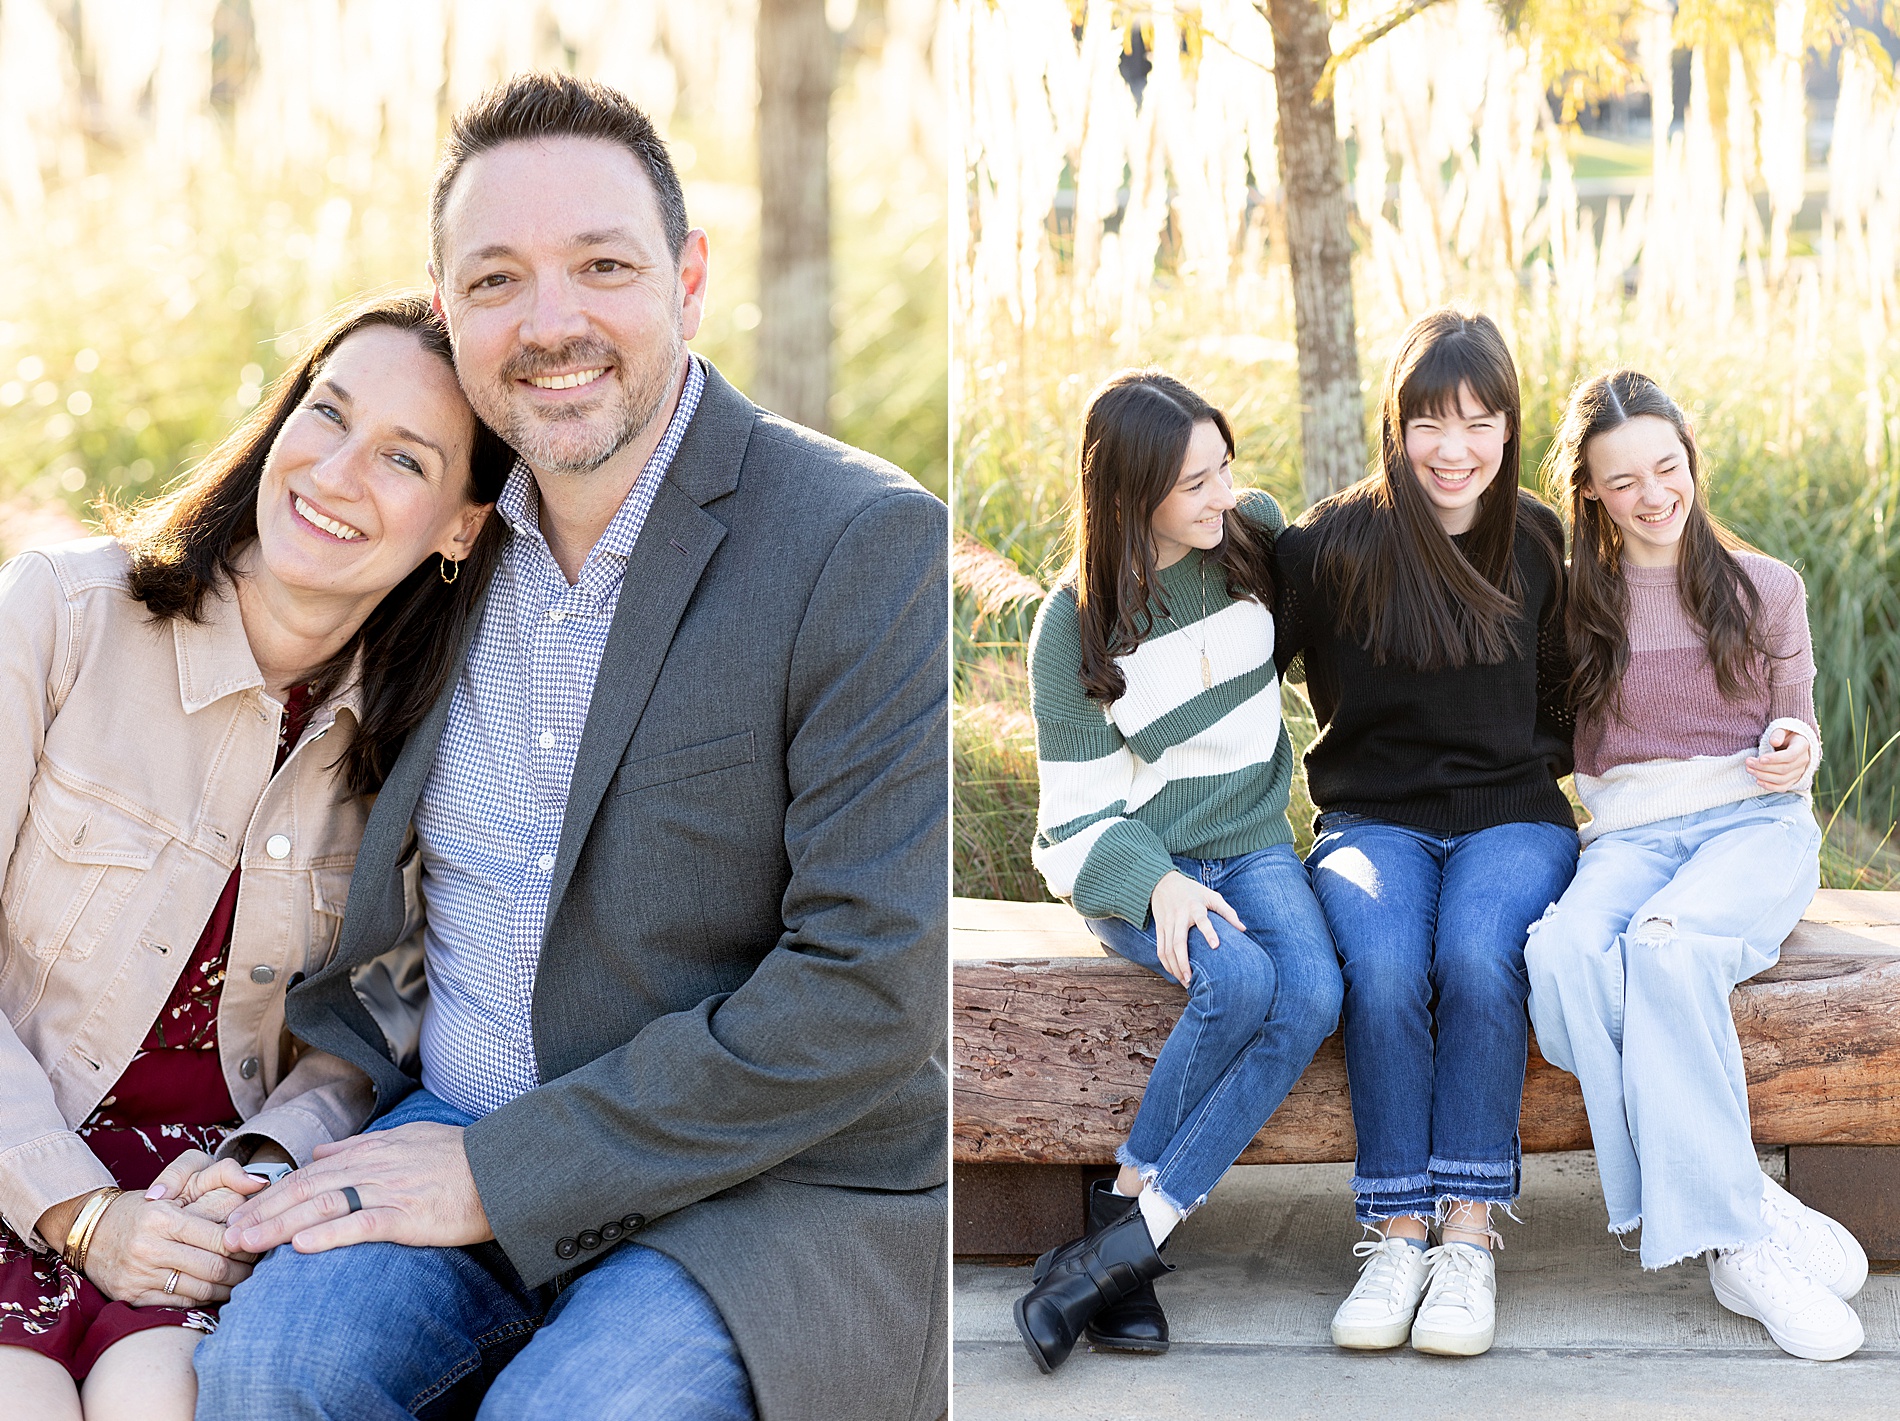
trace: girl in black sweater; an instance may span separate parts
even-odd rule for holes
[[[1377,1235],[1356,1246],[1362,1277],[1333,1319],[1334,1342],[1359,1349],[1400,1345],[1452,1356],[1490,1348],[1496,1307],[1489,1210],[1517,1197],[1520,1155],[1516,1131],[1527,1052],[1525,942],[1529,926],[1566,887],[1578,856],[1574,817],[1556,781],[1571,768],[1561,527],[1555,514],[1517,487],[1521,425],[1517,372],[1491,320],[1445,308],[1419,319],[1404,336],[1384,381],[1380,467],[1363,481],[1313,507],[1278,539],[1277,660],[1284,672],[1300,659],[1321,731],[1305,758],[1318,834],[1307,867],[1343,960],[1345,1045],[1358,1146],[1353,1186],[1358,1219]]]

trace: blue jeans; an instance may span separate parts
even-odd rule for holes
[[[1136,1169],[1161,1198],[1185,1214],[1198,1206],[1282,1101],[1338,1021],[1342,985],[1333,945],[1299,860],[1288,845],[1216,861],[1174,856],[1176,869],[1219,892],[1247,927],[1244,933],[1215,916],[1218,948],[1210,947],[1199,928],[1188,929],[1189,1000],[1153,1066],[1129,1139],[1117,1152],[1119,1162]],[[1162,976],[1152,913],[1140,930],[1118,918],[1090,919],[1090,929],[1114,952]]]
[[[1509,823],[1449,838],[1361,815],[1322,814],[1309,860],[1314,890],[1341,954],[1345,986],[1344,1043],[1358,1150],[1352,1187],[1360,1222],[1434,1213],[1445,1200],[1510,1203],[1517,1195],[1521,1167],[1517,1130],[1528,1045],[1524,948],[1527,930],[1570,881],[1578,855],[1576,831],[1549,823]]]
[[[1712,1248],[1743,1246],[1764,1236],[1761,1174],[1751,1138],[1745,1075],[1729,1000],[1731,987],[1772,965],[1817,888],[1820,832],[1806,799],[1796,794],[1772,794],[1599,837],[1584,850],[1574,882],[1532,934],[1528,948],[1532,1017],[1544,1059],[1577,1076],[1585,1099],[1611,1230],[1622,1234],[1642,1224],[1641,1261],[1657,1269]]]
[[[463,1250],[368,1243],[305,1256],[283,1245],[265,1257],[222,1310],[219,1328],[196,1351],[199,1421],[377,1421],[470,1414],[485,1385],[479,1421],[525,1418],[664,1418],[668,1421],[753,1421],[750,1386],[736,1348],[711,1300],[683,1268],[655,1250],[624,1242],[562,1289],[526,1289],[493,1243]],[[473,1118],[420,1089],[369,1128],[377,1131],[417,1120],[467,1126]]]

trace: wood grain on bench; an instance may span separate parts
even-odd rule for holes
[[[1126,1134],[1154,1059],[1186,998],[1179,988],[1106,952],[1066,905],[955,899],[953,909],[954,1159],[960,1164],[1106,1165]],[[1900,894],[1823,890],[1789,940],[1776,967],[1738,988],[1731,999],[1746,1062],[1755,1139],[1767,1145],[1900,1145]],[[1342,1049],[1336,1033],[1241,1159],[1241,1163],[1348,1162],[1355,1152]],[[1574,1079],[1543,1062],[1533,1043],[1520,1130],[1526,1151],[1588,1148],[1590,1134]]]

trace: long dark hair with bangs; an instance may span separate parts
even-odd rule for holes
[[[1585,496],[1591,485],[1587,446],[1593,438],[1644,415],[1667,421],[1680,440],[1695,493],[1686,514],[1677,554],[1678,595],[1686,616],[1701,630],[1720,692],[1736,700],[1758,687],[1771,654],[1760,631],[1762,605],[1759,592],[1734,554],[1755,549],[1716,520],[1706,507],[1700,453],[1690,423],[1682,410],[1649,376],[1623,369],[1582,382],[1573,392],[1545,465],[1546,483],[1554,500],[1565,509],[1574,533],[1565,630],[1574,667],[1572,693],[1580,721],[1620,714],[1621,683],[1629,663],[1628,590],[1622,574],[1622,536],[1599,499]]]
[[[238,574],[237,554],[257,536],[256,506],[261,477],[278,434],[303,401],[327,359],[352,335],[378,325],[411,333],[423,349],[454,369],[447,331],[425,296],[408,295],[364,305],[331,322],[297,364],[276,380],[250,415],[207,458],[166,494],[136,509],[104,508],[108,527],[130,556],[129,592],[158,620],[201,620],[206,597],[225,596]],[[486,585],[503,534],[498,519],[488,519],[452,583],[444,583],[436,558],[429,558],[386,595],[356,632],[309,680],[314,702],[340,690],[361,649],[363,720],[336,765],[349,792],[369,793],[379,788],[409,732],[426,714],[448,680],[468,617]],[[513,463],[513,451],[472,414],[469,499],[480,505],[496,501]]]
[[[1115,375],[1095,392],[1084,418],[1077,493],[1068,526],[1072,560],[1065,579],[1073,582],[1080,611],[1082,680],[1089,697],[1106,704],[1119,699],[1127,687],[1115,658],[1133,651],[1153,630],[1156,618],[1171,615],[1157,584],[1152,518],[1181,476],[1194,426],[1204,422],[1216,425],[1232,458],[1236,447],[1230,423],[1222,412],[1176,378],[1154,370],[1134,370]],[[1224,516],[1223,540],[1204,556],[1222,570],[1228,595],[1272,606],[1271,539],[1232,508]]]
[[[1298,523],[1313,530],[1319,578],[1335,598],[1340,625],[1356,636],[1378,666],[1394,662],[1420,671],[1499,663],[1527,651],[1514,642],[1512,623],[1522,609],[1523,595],[1513,553],[1520,526],[1547,556],[1561,586],[1562,550],[1533,515],[1535,500],[1518,489],[1522,425],[1518,374],[1496,323],[1483,315],[1446,307],[1424,315],[1407,330],[1386,372],[1381,401],[1381,454],[1378,468],[1358,483],[1310,507]],[[1473,527],[1462,551],[1444,531],[1404,451],[1407,421],[1458,411],[1461,387],[1486,411],[1506,417],[1510,426],[1498,472],[1479,498]]]

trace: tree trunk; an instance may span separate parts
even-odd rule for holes
[[[1278,111],[1278,159],[1285,206],[1298,352],[1304,491],[1310,503],[1359,479],[1366,471],[1363,401],[1359,380],[1351,265],[1352,247],[1343,149],[1336,134],[1333,99],[1315,102],[1313,96],[1331,53],[1329,19],[1318,0],[1265,0],[1273,42]]]
[[[758,139],[760,183],[759,327],[753,396],[762,405],[794,421],[821,430],[826,427],[832,338],[828,157],[828,119],[837,66],[837,43],[826,22],[824,0],[761,0],[756,34],[760,91]]]

